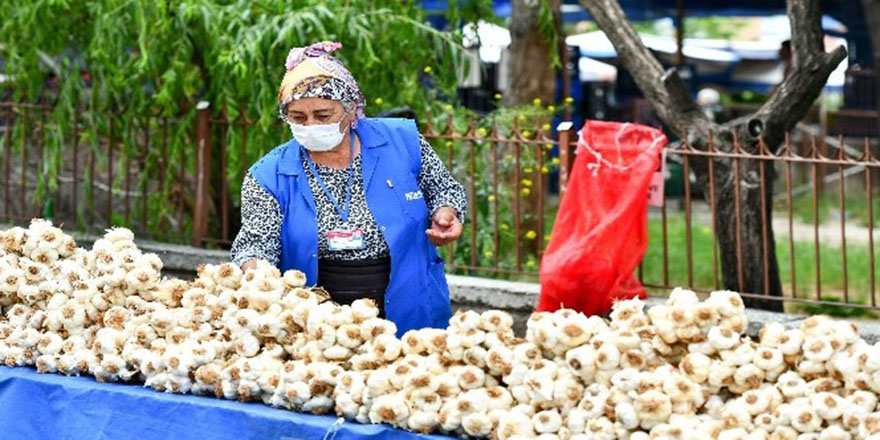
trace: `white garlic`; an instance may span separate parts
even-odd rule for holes
[[[488,310],[480,314],[480,328],[485,331],[496,333],[505,333],[511,330],[513,326],[513,317],[508,313],[497,310]]]
[[[640,420],[640,426],[644,429],[650,429],[656,425],[665,422],[672,413],[672,403],[668,396],[656,390],[650,390],[637,395],[633,403]]]
[[[791,418],[791,426],[799,432],[802,433],[809,433],[818,432],[822,426],[822,420],[811,406],[807,404],[800,405],[793,410]]]
[[[396,338],[393,334],[381,333],[373,338],[371,342],[373,352],[377,357],[379,359],[385,362],[391,362],[398,358],[401,355],[403,347],[402,342]]]
[[[803,350],[805,358],[809,360],[821,362],[826,361],[833,355],[834,351],[829,338],[824,336],[813,336],[806,338],[803,344]]]
[[[763,381],[765,374],[760,368],[753,364],[746,364],[737,368],[734,374],[734,380],[737,385],[746,389],[753,389],[758,387]]]
[[[717,326],[710,329],[707,336],[710,344],[717,350],[727,350],[732,349],[740,343],[740,338],[739,334],[727,329]]]
[[[439,415],[437,412],[415,411],[407,418],[407,428],[415,432],[426,434],[433,432],[439,425]]]
[[[679,368],[682,373],[691,380],[697,383],[703,383],[708,379],[710,372],[710,368],[712,364],[712,360],[706,355],[699,353],[690,353],[683,358],[679,364]]]
[[[620,364],[620,352],[617,347],[612,344],[603,344],[596,352],[596,366],[601,370],[613,370]]]
[[[818,416],[828,421],[832,421],[841,417],[844,409],[844,402],[842,398],[835,394],[828,392],[821,392],[811,396],[811,403],[813,408]]]
[[[470,436],[481,437],[488,436],[491,432],[493,428],[493,424],[488,415],[484,413],[475,412],[464,416],[461,422],[462,429]]]
[[[536,413],[532,418],[533,429],[539,434],[546,433],[557,433],[562,426],[562,418],[556,410],[547,410]]]
[[[722,350],[718,352],[724,362],[736,366],[742,366],[753,361],[755,354],[755,349],[748,343],[742,343],[732,350]]]
[[[790,329],[785,331],[780,338],[780,342],[778,347],[784,355],[796,355],[800,353],[804,338],[803,333],[798,329]]]
[[[712,292],[706,302],[715,306],[722,317],[727,317],[741,315],[744,309],[744,304],[739,294],[731,291],[715,291],[717,292]]]
[[[514,438],[516,436],[524,436],[527,438],[535,435],[530,416],[517,411],[510,411],[500,416],[498,422],[495,434],[499,440],[506,440]]]

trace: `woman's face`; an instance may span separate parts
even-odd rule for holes
[[[337,101],[319,98],[300,98],[292,101],[287,107],[288,120],[294,124],[303,125],[329,124],[344,121],[340,126],[341,131],[349,126],[351,115],[347,114],[344,107],[341,102]]]

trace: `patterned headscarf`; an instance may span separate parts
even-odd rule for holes
[[[340,48],[341,44],[337,42],[319,42],[306,47],[295,47],[289,52],[285,65],[287,70],[280,85],[278,98],[280,115],[283,119],[287,120],[287,105],[294,100],[312,97],[340,101],[347,106],[354,106],[356,119],[365,117],[365,99],[351,73],[344,67],[340,61],[329,54]]]

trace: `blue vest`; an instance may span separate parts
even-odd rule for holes
[[[423,197],[413,197],[420,189],[417,180],[421,167],[420,142],[415,124],[410,120],[384,118],[380,119],[359,119],[356,132],[361,144],[362,170],[367,204],[389,247],[391,262],[390,280],[385,295],[386,317],[396,323],[399,336],[408,330],[426,327],[445,328],[452,313],[444,270],[444,262],[424,232],[430,226],[428,209]],[[297,269],[306,274],[308,285],[317,283],[318,244],[315,202],[301,158],[301,145],[292,138],[256,162],[250,169],[252,176],[279,202],[282,218],[280,270]]]

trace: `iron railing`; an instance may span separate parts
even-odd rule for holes
[[[107,114],[86,117],[77,112],[71,122],[53,120],[50,106],[0,102],[0,122],[2,126],[0,161],[0,222],[23,223],[34,217],[49,217],[71,229],[96,231],[114,225],[125,225],[144,238],[185,242],[198,246],[228,247],[238,230],[238,186],[249,165],[290,134],[280,123],[266,131],[242,113],[231,120],[224,111],[203,106],[192,119]],[[751,153],[737,143],[731,150],[698,150],[685,143],[667,150],[671,169],[681,177],[682,195],[668,195],[663,207],[650,210],[650,247],[638,274],[641,281],[656,292],[680,285],[707,292],[724,286],[715,229],[717,209],[715,185],[697,185],[690,179],[695,161],[705,161],[712,181],[717,177],[714,170],[723,165],[758,163],[762,188],[776,175],[775,223],[768,220],[773,213],[761,212],[763,231],[775,231],[786,301],[820,304],[844,304],[858,308],[877,308],[874,245],[874,196],[880,163],[867,138],[857,146],[842,139],[830,145],[821,138],[797,137],[773,152],[764,146]],[[534,280],[574,158],[575,133],[569,122],[552,128],[545,120],[457,120],[450,115],[428,115],[420,130],[467,190],[470,201],[463,237],[444,250],[449,270],[477,275]],[[169,144],[169,132],[188,133],[185,146]],[[737,275],[741,286],[745,274],[738,248]],[[767,281],[763,291],[744,293],[748,296],[766,297]],[[57,125],[67,125],[60,142]],[[733,166],[735,183],[741,180],[737,166]],[[53,148],[46,148],[48,135],[53,135]],[[831,227],[839,231],[827,238]],[[742,209],[733,209],[738,220]]]
[[[683,282],[670,282],[668,226],[666,203],[660,210],[662,235],[659,240],[662,251],[662,278],[659,282],[644,279],[643,267],[638,268],[640,280],[648,287],[667,289],[673,285],[680,285],[704,292],[722,288],[718,253],[719,246],[715,229],[718,206],[715,192],[718,166],[723,162],[732,163],[735,205],[736,242],[735,246],[737,285],[744,285],[741,220],[744,213],[740,207],[743,176],[739,171],[746,161],[758,164],[758,178],[761,192],[774,183],[767,176],[778,175],[780,189],[774,193],[774,209],[776,216],[782,215],[783,228],[769,220],[775,213],[764,209],[760,212],[763,249],[772,248],[767,238],[771,230],[781,237],[776,244],[777,255],[787,253],[788,267],[779,267],[788,272],[788,280],[782,280],[785,294],[782,298],[769,295],[770,286],[767,253],[762,253],[763,292],[743,292],[746,297],[831,306],[842,304],[858,308],[877,308],[874,242],[874,193],[877,189],[877,175],[880,163],[869,140],[865,139],[857,145],[847,144],[841,136],[833,146],[816,137],[801,136],[801,142],[795,142],[787,135],[784,142],[775,152],[759,141],[757,151],[747,152],[739,142],[734,142],[731,150],[720,151],[710,141],[706,150],[695,149],[686,141],[666,150],[669,158],[679,158],[685,176],[690,176],[693,160],[706,161],[709,176],[708,193],[698,198],[693,197],[694,183],[688,178],[684,179],[683,208],[686,257]],[[694,282],[693,239],[693,202],[698,199],[706,204],[711,215],[707,223],[712,230],[711,252],[712,282],[701,285]],[[856,290],[851,287],[852,274],[847,244],[856,241],[866,260],[858,262],[867,269],[856,274],[861,282]],[[804,247],[811,255],[812,284],[800,287],[797,259],[804,254]],[[823,292],[828,284],[823,279],[823,262],[835,267],[834,277],[838,277],[830,300]],[[837,259],[823,257],[823,237],[829,237],[829,227],[838,229],[839,234],[827,244]],[[863,209],[862,216],[851,221],[853,207]],[[798,210],[810,217],[808,225],[798,218]],[[800,232],[811,232],[811,240],[799,240]],[[861,234],[847,233],[847,226],[855,226]],[[830,212],[837,220],[821,221]]]

